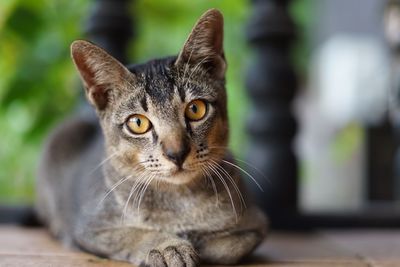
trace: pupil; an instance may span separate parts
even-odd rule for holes
[[[136,123],[138,126],[139,128],[141,125],[141,120],[138,118],[136,118]]]
[[[197,113],[198,109],[196,105],[193,104],[191,108],[193,113]]]

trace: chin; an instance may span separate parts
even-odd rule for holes
[[[183,185],[187,184],[201,176],[201,172],[199,171],[183,169],[179,170],[173,169],[175,170],[172,170],[167,174],[157,179],[163,180],[162,181],[164,182],[176,185]]]

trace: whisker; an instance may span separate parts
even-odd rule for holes
[[[121,218],[121,224],[123,224],[126,214],[128,208],[129,202],[136,190],[139,184],[140,186],[141,182],[141,181],[146,179],[146,176],[147,172],[143,172],[137,179],[131,189],[128,197],[123,209],[123,212]]]
[[[240,162],[244,164],[253,169],[264,178],[264,180],[270,183],[272,182],[263,174],[263,172],[258,169],[258,168],[251,164],[245,161],[238,158],[234,157],[235,160]]]
[[[132,207],[134,207],[138,197],[140,193],[140,192],[145,185],[145,184],[147,181],[150,173],[149,171],[145,171],[142,175],[140,179],[138,179],[138,181],[135,186],[135,191],[136,193],[132,201]]]
[[[116,183],[111,186],[111,187],[105,194],[101,199],[97,205],[97,209],[103,201],[120,185],[134,176],[134,174],[133,174],[131,175],[130,175],[117,181]],[[140,164],[147,162],[148,161],[137,162],[133,167],[134,169],[138,170],[137,167],[137,166],[141,167]]]
[[[148,183],[149,177],[149,173],[146,173],[145,177],[144,178],[140,183],[140,184],[137,188],[136,192],[137,192],[133,200],[132,201],[132,206],[134,209],[135,203],[137,203],[143,189],[144,188],[145,188],[147,181]]]
[[[86,175],[88,175],[92,174],[94,172],[108,161],[112,159],[113,157],[118,156],[116,155],[120,152],[118,151],[117,151],[113,153],[109,156],[103,160],[94,168]]]
[[[233,178],[220,164],[215,161],[211,159],[210,159],[214,164],[215,167],[220,169],[220,170],[224,175],[225,173],[226,178],[230,181],[236,192],[240,200],[241,206],[241,211],[243,211],[243,207],[246,208],[246,203],[243,196]]]
[[[261,186],[254,177],[245,170],[237,165],[230,162],[226,160],[222,160],[223,162],[232,166],[236,168],[244,173],[250,178],[252,179],[252,180],[258,187],[262,192],[264,192],[263,188]]]
[[[136,184],[136,183],[133,185],[132,186],[130,192],[126,201],[124,205],[123,211],[121,216],[121,220],[120,221],[121,225],[123,225],[125,220],[126,213],[129,201],[132,196],[134,192],[134,188]]]
[[[232,208],[237,222],[238,220],[238,216],[234,202],[232,195],[230,191],[229,187],[221,175],[216,168],[209,163],[207,165],[210,170],[215,174],[216,174],[217,178],[223,183],[223,185],[227,192],[231,202]]]
[[[156,177],[157,176],[153,174],[148,180],[146,184],[146,185],[142,191],[142,194],[141,192],[140,197],[138,201],[137,210],[139,214],[140,211],[140,205],[147,189],[148,187],[151,183]]]
[[[262,178],[269,183],[271,183],[270,179],[260,170],[256,167],[250,163],[244,160],[237,157],[232,156],[232,157],[234,160],[242,163],[256,171],[258,174],[262,176]],[[226,150],[230,148],[226,146],[211,146],[208,148],[213,149],[222,149]]]
[[[211,183],[212,187],[216,197],[216,206],[219,206],[219,197],[217,188],[214,180],[213,179],[213,178],[205,167],[200,166],[200,170],[201,169],[203,174],[205,174],[206,180],[208,177],[208,179]]]
[[[111,189],[109,189],[99,202],[97,205],[97,208],[99,208],[99,207],[106,198],[110,195],[113,190],[114,190],[120,185],[134,176],[132,175],[134,174],[130,175],[122,179],[121,179],[112,186]]]

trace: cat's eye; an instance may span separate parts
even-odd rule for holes
[[[205,101],[201,100],[192,100],[187,106],[185,111],[185,115],[188,119],[192,121],[196,121],[200,120],[205,117],[205,116],[207,112],[207,105]]]
[[[126,123],[126,125],[131,132],[135,134],[143,134],[147,132],[151,127],[152,126],[150,120],[146,117],[142,115],[138,114],[136,114],[129,117]]]

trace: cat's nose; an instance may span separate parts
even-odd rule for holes
[[[186,140],[178,141],[178,143],[175,139],[174,142],[163,142],[162,145],[163,153],[166,158],[171,161],[175,164],[180,168],[181,168],[183,163],[190,152],[191,148],[189,142]]]

